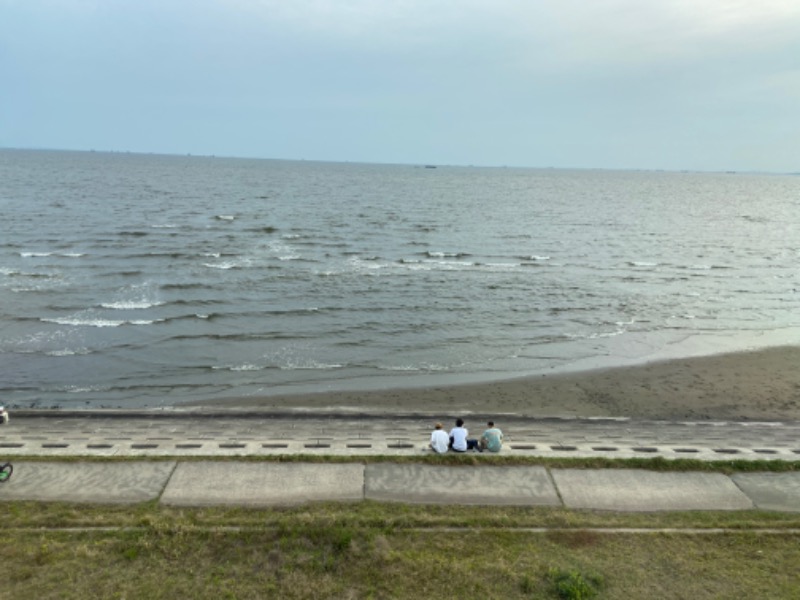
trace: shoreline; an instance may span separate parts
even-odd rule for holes
[[[626,417],[655,419],[800,421],[800,346],[782,346],[742,352],[664,360],[636,365],[576,372],[548,374],[484,383],[363,391],[332,391],[225,399],[182,403],[178,407],[256,408],[260,409],[357,410],[439,413],[444,416],[472,413],[542,417]]]

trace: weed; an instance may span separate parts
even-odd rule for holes
[[[551,582],[552,588],[557,597],[563,600],[588,600],[596,596],[598,589],[603,583],[602,577],[596,574],[590,574],[585,576],[580,572],[576,570],[568,571],[552,568],[548,572],[548,580]]]

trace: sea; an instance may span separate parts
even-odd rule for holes
[[[490,381],[799,343],[800,331],[800,175],[544,169],[338,163],[91,152],[0,150],[0,403],[8,407],[71,408],[168,408],[191,402],[330,391],[389,389]]]

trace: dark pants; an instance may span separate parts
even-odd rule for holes
[[[467,445],[466,450],[478,449],[478,439],[466,439]],[[450,438],[450,443],[449,448],[456,452],[465,452],[461,450],[457,450],[453,448],[453,442],[454,440],[452,436]]]

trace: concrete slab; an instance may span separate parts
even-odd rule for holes
[[[599,470],[553,469],[551,473],[565,505],[569,508],[593,509],[623,511],[733,510],[753,508],[753,502],[726,476],[718,473],[676,472],[663,473],[640,470],[625,470],[607,469]]]
[[[506,505],[529,505],[560,506],[560,501],[545,468],[541,467],[442,467],[438,466],[389,464],[367,464],[365,476],[365,497],[373,500],[439,504]]]
[[[54,463],[14,461],[14,472],[12,478],[0,486],[0,501],[16,500],[55,501],[89,503],[138,503],[158,498],[175,467],[175,462],[65,463]]]
[[[179,463],[160,500],[163,504],[187,506],[228,505],[253,506],[288,505],[316,501],[359,501],[363,499],[364,489],[364,464],[262,463],[209,462]]]
[[[733,474],[732,479],[753,502],[760,509],[788,512],[800,512],[800,472],[791,472],[789,473],[749,473]]]

